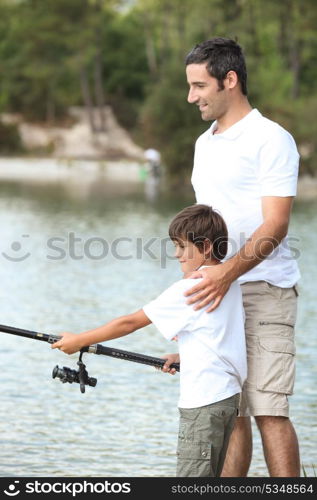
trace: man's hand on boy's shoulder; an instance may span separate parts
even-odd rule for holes
[[[209,305],[209,306],[206,312],[211,312],[218,307],[229,288],[233,280],[228,272],[225,264],[210,266],[184,276],[184,278],[193,278],[191,279],[203,278],[199,283],[185,292],[185,296],[190,297],[187,302],[188,305],[195,304],[194,310],[198,310]]]

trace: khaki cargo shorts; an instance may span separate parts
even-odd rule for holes
[[[180,416],[177,455],[177,477],[219,477],[222,469],[228,445],[229,440],[237,415],[240,396],[241,395],[237,394],[224,400],[201,407],[195,408],[179,408]]]
[[[289,413],[288,395],[292,395],[295,378],[295,357],[294,330],[297,308],[297,288],[280,288],[263,281],[243,283],[241,287],[245,312],[245,321],[247,352],[248,372],[247,379],[244,385],[240,401],[239,416],[257,416],[264,415],[288,417]]]

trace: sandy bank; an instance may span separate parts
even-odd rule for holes
[[[63,182],[67,183],[71,182],[82,183],[99,180],[118,182],[123,182],[136,183],[141,181],[141,163],[126,160],[118,161],[99,161],[60,159],[49,158],[45,159],[31,158],[0,158],[0,180],[6,181],[27,182],[43,184],[53,182]]]
[[[132,161],[144,161],[144,150],[134,143],[127,131],[120,126],[112,110],[109,106],[105,106],[103,113],[105,120],[105,130],[93,133],[90,126],[85,110],[79,107],[73,107],[69,109],[69,115],[73,122],[69,127],[50,127],[24,122],[22,115],[2,114],[1,119],[3,123],[11,124],[13,123],[17,125],[20,137],[24,148],[32,154],[32,152],[47,151],[52,158],[76,160],[117,160],[126,159]],[[99,115],[96,109],[93,112],[95,116],[95,122],[98,126],[98,119]]]
[[[298,183],[298,187],[297,198],[301,200],[306,200],[304,199],[311,200],[317,200],[317,178],[309,176],[301,176],[299,179]]]

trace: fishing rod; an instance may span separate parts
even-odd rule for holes
[[[79,359],[77,363],[79,367],[77,371],[65,366],[61,368],[57,365],[53,368],[52,378],[59,378],[62,383],[79,383],[81,392],[84,393],[86,385],[95,387],[97,383],[97,378],[89,377],[85,365],[82,361],[82,357],[85,352],[113,357],[119,359],[131,361],[156,367],[157,368],[162,368],[167,360],[156,357],[138,353],[123,350],[111,347],[107,347],[100,344],[94,344],[81,349]],[[6,333],[19,336],[46,342],[53,344],[63,337],[4,325],[0,325],[0,331]],[[174,363],[169,366],[179,372],[180,367],[179,363]]]

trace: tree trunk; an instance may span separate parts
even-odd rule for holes
[[[290,46],[290,61],[293,79],[292,89],[291,92],[291,97],[294,99],[298,99],[300,92],[300,70],[301,66],[300,59],[300,52],[299,41],[294,37]]]
[[[104,132],[106,130],[105,105],[105,99],[102,79],[103,75],[102,68],[102,54],[101,49],[102,45],[102,35],[101,26],[103,2],[102,0],[95,0],[94,8],[95,10],[95,46],[94,69],[94,88],[95,100],[98,111],[99,119],[98,127],[98,131]]]
[[[154,79],[156,78],[158,71],[158,67],[156,54],[152,34],[153,28],[146,12],[144,12],[143,15],[144,26],[145,40],[145,44],[147,61],[151,77]]]
[[[185,48],[187,43],[186,38],[186,20],[188,11],[187,9],[187,5],[183,2],[178,5],[178,8],[176,12],[177,20],[177,36],[178,48],[177,46],[178,52],[178,56],[181,61],[184,57],[184,46]]]
[[[168,60],[171,53],[173,53],[171,45],[171,28],[170,9],[171,11],[170,5],[168,1],[164,1],[162,5],[162,24],[163,34],[161,42],[160,66],[160,74],[164,74],[166,66],[167,65],[163,63]]]
[[[287,5],[288,7],[288,15],[290,20],[289,27],[289,41],[288,45],[289,49],[289,63],[292,74],[293,79],[291,93],[291,98],[296,99],[299,97],[300,89],[299,81],[300,77],[301,59],[301,50],[300,41],[298,35],[298,28],[299,18],[301,14],[299,7],[299,10],[293,0],[289,0]]]
[[[86,70],[82,67],[80,70],[80,77],[81,89],[83,100],[86,110],[92,133],[96,133],[97,130],[95,125],[94,116],[93,103],[91,97],[89,85],[89,83]]]
[[[95,97],[99,113],[99,117],[100,121],[99,131],[104,132],[106,129],[105,108],[105,100],[103,87],[102,80],[102,61],[100,49],[100,45],[98,44],[94,64],[94,71]]]
[[[48,125],[53,125],[55,121],[56,114],[55,109],[55,103],[52,97],[52,96],[51,92],[49,92],[47,97],[46,104],[46,121]]]
[[[260,57],[261,53],[259,46],[258,33],[257,27],[258,23],[257,24],[258,16],[256,15],[254,3],[252,2],[249,3],[248,14],[249,20],[248,27],[255,57]]]

